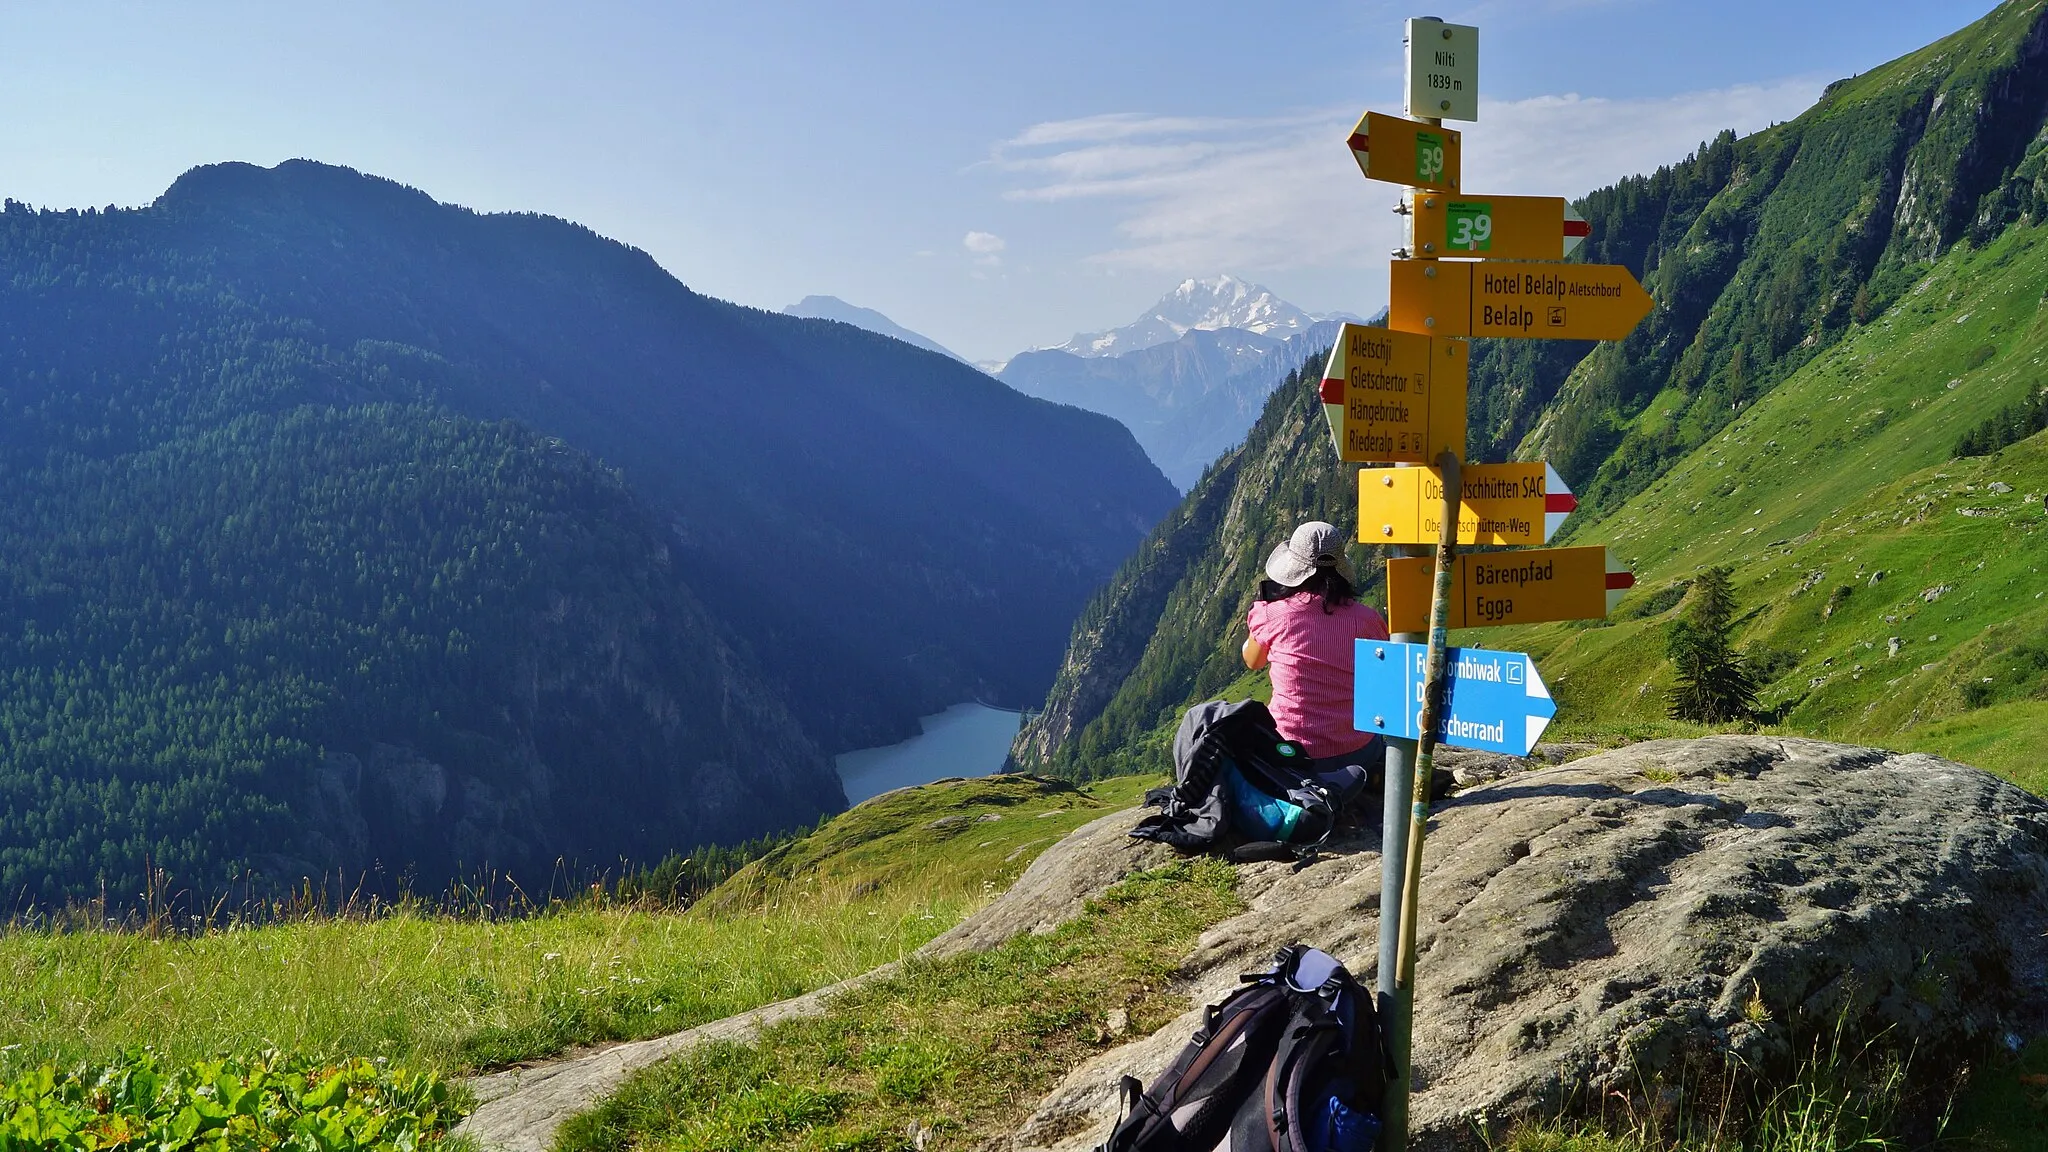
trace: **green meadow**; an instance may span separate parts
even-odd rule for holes
[[[1691,574],[1708,565],[1730,565],[1740,605],[1739,640],[1766,681],[1761,698],[1771,730],[1940,753],[2000,772],[2038,791],[2048,791],[2048,771],[2032,751],[2048,731],[2048,534],[2048,439],[2038,435],[1988,457],[1951,457],[1960,433],[2042,388],[2048,343],[2048,228],[2015,228],[1981,251],[1960,244],[1887,313],[1855,331],[1742,413],[1728,428],[1606,519],[1569,527],[1559,544],[1604,544],[1636,572],[1637,586],[1608,622],[1462,631],[1454,641],[1535,653],[1561,707],[1553,738],[1626,738],[1694,731],[1663,719],[1670,674],[1663,640]],[[1656,421],[1668,410],[1654,403],[1641,420]]]

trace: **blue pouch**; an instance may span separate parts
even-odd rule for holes
[[[1325,1093],[1312,1110],[1307,1129],[1309,1152],[1373,1152],[1382,1127],[1381,1119],[1372,1113],[1355,1110],[1333,1095]]]
[[[1302,808],[1288,801],[1274,797],[1249,783],[1233,764],[1226,763],[1222,773],[1233,826],[1248,839],[1284,842],[1289,841],[1304,812]]]

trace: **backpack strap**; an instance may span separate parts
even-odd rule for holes
[[[1238,990],[1220,1004],[1208,1007],[1201,1027],[1172,1063],[1147,1089],[1133,1091],[1138,1082],[1126,1076],[1120,1083],[1124,1115],[1096,1152],[1204,1152],[1214,1146],[1236,1111],[1233,1102],[1256,1090],[1289,1010],[1286,989],[1261,973],[1262,982]]]
[[[1319,999],[1300,996],[1270,1067],[1263,1088],[1267,1130],[1274,1152],[1307,1152],[1302,1134],[1306,1117],[1302,1096],[1308,1075],[1327,1056],[1342,1045],[1342,1026]]]

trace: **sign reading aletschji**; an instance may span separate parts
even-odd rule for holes
[[[1341,329],[1326,366],[1320,392],[1341,460],[1356,462],[1429,462],[1448,449],[1462,461],[1466,426],[1468,347],[1462,340],[1443,340],[1348,322]]]

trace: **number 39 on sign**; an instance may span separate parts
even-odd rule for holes
[[[1492,206],[1489,202],[1453,201],[1447,205],[1447,248],[1452,251],[1479,252],[1490,251],[1493,232]]]

